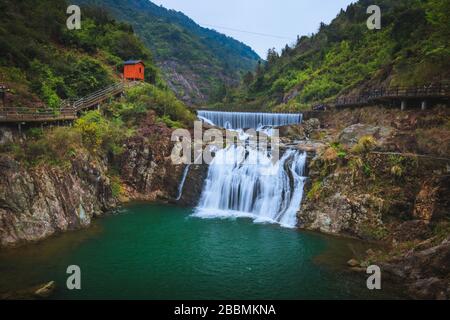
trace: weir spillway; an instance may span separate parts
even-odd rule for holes
[[[302,114],[273,113],[233,112],[211,111],[199,111],[197,113],[199,118],[207,123],[227,129],[258,129],[264,127],[276,127],[288,125],[298,124],[302,122]]]

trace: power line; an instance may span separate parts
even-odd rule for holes
[[[223,29],[232,31],[250,34],[267,37],[282,39],[294,41],[294,39],[289,37],[282,36],[269,34],[262,33],[249,31],[232,28],[220,26],[218,26],[207,24],[202,24],[201,22],[201,25],[210,27]]]

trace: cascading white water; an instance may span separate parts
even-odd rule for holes
[[[231,146],[225,149],[219,150],[209,167],[208,175],[204,187],[199,204],[193,216],[204,218],[211,218],[248,217],[253,218],[255,222],[264,222],[277,223],[286,227],[295,227],[297,223],[296,215],[301,203],[305,178],[304,171],[306,160],[306,154],[295,150],[287,150],[277,162],[273,163],[271,155],[251,147]]]
[[[198,117],[202,120],[212,125],[218,126],[227,129],[258,129],[269,126],[272,127],[289,125],[301,123],[302,119],[302,114],[265,113],[241,112],[231,112],[209,111],[198,111]]]
[[[181,198],[183,193],[183,189],[185,182],[187,176],[189,171],[190,165],[189,163],[184,169],[183,176],[178,188],[178,195],[176,199],[176,201],[179,201]]]

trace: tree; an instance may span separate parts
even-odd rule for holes
[[[252,72],[248,71],[244,76],[243,79],[243,83],[245,87],[249,87],[253,82],[254,80],[254,76]]]
[[[289,55],[289,54],[291,51],[291,49],[287,43],[285,47],[285,48],[282,49],[282,54],[281,54],[282,56]]]
[[[253,89],[257,91],[261,89],[263,84],[264,76],[264,72],[261,60],[259,60],[257,65],[255,79],[253,86]]]
[[[279,56],[275,48],[273,48],[268,50],[267,57],[268,66],[270,66],[274,64],[279,57]]]

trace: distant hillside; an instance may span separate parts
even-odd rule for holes
[[[250,47],[234,39],[212,30],[201,27],[183,13],[161,7],[147,0],[78,0],[73,3],[100,5],[113,14],[116,18],[130,23],[147,46],[152,49],[155,59],[162,70],[163,75],[168,83],[184,101],[192,103],[203,103],[223,99],[224,85],[232,85],[238,83],[242,74],[253,69],[260,58]]]
[[[65,1],[56,0],[24,1],[3,0],[0,4],[2,15],[0,22],[0,81],[12,89],[11,102],[14,106],[43,105],[57,107],[62,99],[75,98],[86,95],[106,86],[119,79],[120,66],[123,60],[133,57],[136,53],[147,63],[147,81],[156,82],[158,73],[153,61],[151,53],[133,33],[131,26],[117,22],[95,9],[85,11],[81,30],[68,30],[66,26],[66,12],[68,5]]]
[[[300,37],[294,47],[287,46],[280,55],[274,51],[269,52],[266,65],[260,65],[255,72],[246,75],[240,88],[229,93],[224,101],[227,106],[235,104],[237,108],[244,103],[249,107],[285,110],[297,110],[308,107],[312,104],[325,101],[331,101],[338,96],[354,93],[377,86],[418,85],[449,78],[450,70],[450,50],[448,44],[450,40],[450,2],[446,0],[360,0],[339,13],[329,25],[321,24],[318,32],[311,36]],[[380,5],[382,15],[382,30],[369,30],[365,24],[369,16],[365,10],[372,4]]]

